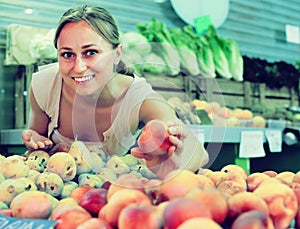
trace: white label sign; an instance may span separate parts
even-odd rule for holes
[[[282,150],[282,134],[280,130],[266,130],[266,137],[269,144],[270,153],[271,152],[281,152]]]
[[[263,157],[266,155],[263,146],[263,141],[264,135],[263,131],[242,131],[241,134],[241,138],[239,152],[239,157],[242,158],[250,158]]]

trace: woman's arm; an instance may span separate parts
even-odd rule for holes
[[[53,145],[52,141],[48,138],[47,139],[47,134],[49,121],[49,117],[42,111],[37,102],[32,91],[32,89],[30,89],[29,97],[30,101],[30,115],[28,129],[24,130],[22,133],[22,138],[25,145],[29,150],[39,149],[46,149],[44,150],[51,148]]]
[[[145,100],[141,106],[140,115],[140,119],[145,123],[151,120],[155,119],[159,119],[165,122],[169,127],[168,131],[171,135],[170,140],[174,146],[170,148],[168,153],[171,157],[164,155],[165,156],[146,155],[142,153],[134,151],[133,155],[145,159],[148,167],[159,167],[159,163],[163,166],[171,167],[169,168],[164,168],[165,172],[174,169],[173,167],[177,167],[190,170],[195,171],[202,167],[208,163],[208,154],[204,148],[190,128],[186,125],[177,117],[175,112],[173,108],[165,101],[160,97],[157,99],[153,98]]]

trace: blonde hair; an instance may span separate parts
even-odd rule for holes
[[[115,20],[111,14],[105,9],[101,7],[95,6],[78,6],[69,9],[63,14],[58,24],[55,35],[54,40],[54,45],[57,49],[57,41],[60,34],[64,26],[69,23],[72,22],[84,21],[88,23],[95,31],[115,48],[120,44],[119,35],[119,30]]]

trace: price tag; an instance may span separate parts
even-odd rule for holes
[[[239,152],[239,157],[242,158],[250,158],[263,157],[266,155],[264,150],[263,145],[264,132],[262,131],[242,131],[241,134],[241,138]]]
[[[43,220],[25,219],[15,218],[0,214],[0,229],[18,229],[22,228],[31,229],[53,229],[56,223],[56,221],[50,220]]]
[[[266,130],[266,136],[269,146],[270,152],[281,152],[282,150],[282,132],[279,130]]]
[[[198,17],[194,19],[194,23],[195,29],[197,34],[202,34],[207,30],[210,25],[212,25],[211,19],[210,15],[203,15],[205,16]]]

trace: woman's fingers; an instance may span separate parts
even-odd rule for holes
[[[24,130],[22,133],[22,137],[23,141],[27,148],[34,149],[47,149],[52,147],[53,145],[52,141],[49,139],[38,134],[31,130]]]
[[[147,153],[145,153],[141,152],[139,148],[137,147],[135,147],[131,149],[131,154],[137,158],[148,160],[154,159],[153,158],[154,156]]]
[[[180,139],[182,139],[186,138],[187,134],[187,132],[183,125],[183,124],[176,123],[172,123],[167,127],[169,127],[168,130],[170,134],[176,136]]]

